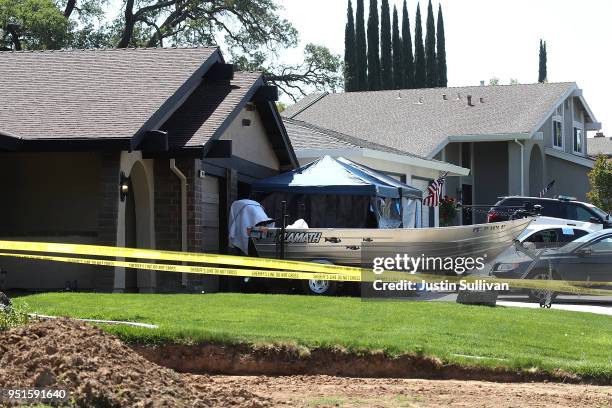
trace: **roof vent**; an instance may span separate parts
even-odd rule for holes
[[[483,80],[480,81],[480,86],[485,86],[485,81]]]
[[[470,106],[475,106],[472,103],[472,95],[467,95],[467,105]]]
[[[402,91],[398,91],[398,94],[396,99],[402,99],[401,92]]]
[[[462,99],[462,98],[461,94],[458,92],[457,94],[457,98],[455,99],[460,100]]]
[[[597,132],[594,137],[604,137],[604,133],[602,132]]]
[[[446,94],[442,94],[442,98],[443,100],[447,100],[448,99]]]
[[[417,102],[414,103],[416,104],[423,104],[423,97],[421,96],[419,97]]]
[[[480,97],[479,99],[480,103],[484,103],[484,97]]]

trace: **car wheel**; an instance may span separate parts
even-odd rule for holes
[[[536,303],[540,303],[547,300],[549,296],[551,301],[557,297],[558,293],[556,292],[544,289],[528,289],[528,294],[529,300]],[[551,280],[551,274],[547,271],[542,269],[540,270],[536,270],[532,272],[528,275],[527,279],[540,280]],[[558,279],[555,273],[552,273],[552,279],[554,280]]]
[[[318,280],[312,279],[310,280],[305,280],[301,281],[303,290],[305,294],[309,295],[320,296],[331,296],[337,293],[338,285],[336,281],[322,280]]]

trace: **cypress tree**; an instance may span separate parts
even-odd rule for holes
[[[402,40],[400,37],[398,16],[397,9],[394,5],[393,12],[392,25],[392,29],[393,67],[393,89],[401,89],[403,85],[403,81],[404,77],[403,73],[404,71],[402,63]]]
[[[411,36],[409,19],[406,0],[404,0],[402,12],[402,58],[401,58],[404,70],[402,87],[408,89],[415,88],[415,70]]]
[[[414,56],[415,74],[414,88],[422,88],[426,87],[426,73],[425,52],[423,42],[421,18],[420,5],[417,5],[417,9],[415,21],[415,34],[414,38],[415,48]]]
[[[541,38],[540,40],[539,63],[539,69],[538,82],[543,83],[547,81],[547,56],[546,43]]]
[[[437,74],[438,86],[443,87],[447,87],[447,70],[446,61],[445,40],[444,25],[442,12],[441,5],[439,5],[437,24]]]
[[[426,86],[429,88],[437,86],[437,71],[436,54],[435,31],[435,26],[432,5],[431,0],[429,0],[426,25],[425,50],[426,81]]]
[[[356,81],[357,79],[355,55],[355,32],[354,25],[352,4],[351,0],[348,0],[347,15],[347,21],[345,29],[345,50],[344,61],[345,65],[344,69],[345,91],[350,92],[357,90]]]
[[[382,0],[381,7],[381,69],[382,89],[388,90],[389,89],[393,89],[392,54],[391,27],[389,0]]]
[[[355,91],[364,91],[368,89],[367,78],[367,54],[364,13],[364,7],[363,0],[357,0],[355,23],[355,58],[357,78]]]
[[[368,70],[368,89],[372,91],[379,90],[381,89],[381,80],[379,48],[379,25],[377,0],[370,0],[370,5],[367,29],[367,34],[368,42],[367,46]]]

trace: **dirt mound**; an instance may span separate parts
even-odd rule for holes
[[[256,395],[239,385],[216,383],[213,377],[180,374],[157,365],[140,356],[115,337],[93,327],[67,320],[56,320],[39,322],[0,333],[0,388],[31,388],[64,389],[70,392],[73,400],[80,406],[106,406],[110,407],[141,406],[153,407],[162,406],[194,407],[227,406],[261,407],[271,405],[269,398]]]

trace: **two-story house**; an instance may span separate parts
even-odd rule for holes
[[[593,166],[593,161],[587,154],[586,132],[601,128],[577,84],[572,82],[535,84],[457,87],[310,95],[284,111],[283,116],[392,148],[471,169],[470,175],[448,177],[445,186],[446,194],[457,198],[465,204],[492,205],[500,195],[537,195],[545,185],[554,180],[555,184],[547,195],[570,195],[584,201],[589,188],[587,173]],[[485,211],[463,211],[458,221],[463,223],[482,222],[485,218]],[[411,182],[409,171],[405,181]]]

